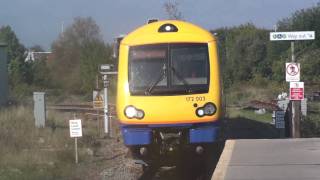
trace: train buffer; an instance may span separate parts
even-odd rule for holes
[[[320,179],[320,138],[311,138],[309,139],[263,139],[241,140],[230,140],[226,141],[225,147],[222,153],[212,178],[212,180],[254,180],[260,179],[265,180],[276,180],[280,179],[291,180]]]

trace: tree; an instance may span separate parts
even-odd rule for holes
[[[241,26],[230,28],[224,28],[211,31],[217,33],[219,53],[224,81],[226,87],[230,87],[234,81],[235,82],[246,81],[251,80],[256,77],[267,78],[271,78],[271,62],[266,58],[267,54],[267,44],[268,40],[266,35],[268,31],[264,29],[257,29],[254,25],[249,23],[250,24],[239,25]]]
[[[4,27],[0,27],[0,40],[1,42],[5,42],[7,45],[7,47],[8,61],[9,64],[11,60],[16,59],[23,61],[24,51],[25,53],[25,47],[21,44],[20,43],[16,35],[10,26],[2,26]]]
[[[319,83],[320,81],[320,49],[315,50],[309,51],[302,55],[301,59],[300,57],[300,62],[302,67],[301,69],[302,77],[302,81],[312,82],[316,82]]]
[[[112,49],[111,47],[106,45],[102,42],[97,42],[93,43],[88,43],[82,52],[80,58],[81,63],[80,61],[81,66],[80,71],[81,75],[82,87],[81,87],[83,91],[89,91],[95,88],[96,76],[98,73],[99,75],[98,68],[99,66],[106,63],[106,59],[107,61],[108,59],[110,64],[110,57],[112,53]]]
[[[316,37],[319,37],[320,21],[320,3],[318,3],[318,4],[310,8],[304,9],[299,10],[294,13],[291,17],[283,19],[278,22],[278,27],[279,31],[315,31],[316,35]],[[320,39],[316,38],[315,40],[311,41],[307,41],[299,42],[299,46],[297,48],[296,46],[297,53],[301,48],[301,50],[307,48],[305,47],[309,46],[309,48],[320,48]]]
[[[179,3],[175,2],[177,1],[172,1],[170,0],[166,2],[165,2],[163,6],[170,20],[171,19],[178,20],[182,20],[183,18],[182,14],[179,10]]]
[[[49,55],[47,54],[35,54],[35,61],[31,61],[27,62],[30,67],[29,70],[31,78],[32,76],[31,82],[32,86],[38,90],[41,89],[43,90],[51,88],[51,82],[52,80],[50,74],[50,70],[47,65]],[[37,52],[44,52],[44,49],[39,45],[35,45],[28,49],[30,49],[30,51]]]
[[[299,41],[295,42],[295,48],[296,60],[301,63],[302,68],[303,72],[303,78],[308,81],[312,81],[316,82],[320,79],[316,77],[320,74],[319,65],[319,58],[320,39],[316,37],[320,36],[318,29],[320,29],[320,3],[310,8],[298,10],[289,17],[283,19],[278,22],[278,31],[315,31],[316,35],[315,40],[309,41]],[[286,61],[291,61],[290,56],[291,53],[290,48],[290,43],[286,42],[276,42],[271,45],[272,52],[267,53],[273,57],[275,62],[273,62],[273,67],[275,68],[274,79],[279,81],[283,80],[284,71],[279,69],[278,65],[281,65],[281,69]]]
[[[89,93],[95,86],[95,78],[98,72],[98,64],[106,63],[111,60],[111,49],[103,42],[99,27],[91,17],[85,18],[78,17],[74,19],[73,24],[66,29],[52,45],[53,60],[50,64],[50,67],[52,74],[53,81],[56,86],[70,93],[79,93],[77,94]]]
[[[29,64],[25,63],[24,60],[25,56],[24,53],[26,49],[25,48],[22,44],[20,44],[19,40],[14,32],[11,28],[10,26],[4,26],[0,28],[0,42],[4,42],[8,45],[7,46],[6,50],[8,55],[8,63],[9,83],[12,95],[16,97],[23,95],[25,95],[30,91],[27,87],[28,84],[31,83],[32,79],[32,75],[30,73],[30,68]]]

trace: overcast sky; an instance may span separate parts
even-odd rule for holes
[[[144,23],[150,18],[167,19],[163,5],[168,0],[0,0],[0,26],[5,25],[10,25],[15,32],[22,43],[28,47],[35,45],[40,45],[46,49],[50,49],[51,44],[58,36],[62,28],[70,25],[75,17],[84,17],[91,16],[101,28],[105,41],[111,42],[112,38],[120,34],[128,33]],[[213,29],[228,26],[233,26],[249,22],[253,23],[257,26],[272,29],[278,20],[289,16],[297,10],[310,7],[316,5],[320,0],[196,0],[175,0],[180,4],[179,8],[183,15],[184,19],[208,29]]]

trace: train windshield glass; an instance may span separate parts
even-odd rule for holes
[[[170,95],[183,94],[204,93],[208,93],[209,79],[209,67],[208,48],[207,44],[199,43],[195,44],[169,44],[147,45],[131,47],[129,51],[129,77],[130,91],[132,95]]]

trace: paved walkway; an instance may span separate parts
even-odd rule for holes
[[[225,147],[215,171],[213,175],[212,180],[270,180],[276,180],[280,179],[291,180],[320,180],[320,138],[311,138],[309,139],[263,139],[241,140],[228,140],[225,145]]]

